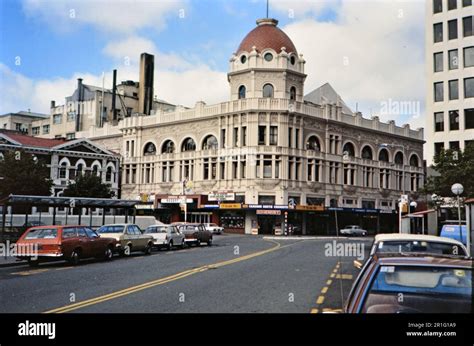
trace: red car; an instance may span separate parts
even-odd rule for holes
[[[112,238],[102,238],[95,232],[89,228],[82,226],[42,226],[29,228],[20,238],[16,244],[16,256],[21,259],[26,259],[31,266],[36,266],[42,261],[57,259],[61,259],[66,260],[75,265],[79,263],[80,259],[95,257],[110,260],[116,247],[116,240]]]

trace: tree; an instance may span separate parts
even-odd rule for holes
[[[433,168],[439,175],[433,176],[429,178],[424,188],[424,191],[429,194],[435,194],[442,197],[453,197],[453,193],[451,191],[451,186],[455,183],[461,183],[464,187],[464,192],[461,196],[470,197],[474,197],[474,144],[472,143],[467,145],[464,151],[455,151],[450,149],[441,151],[438,155],[434,157],[434,163]]]
[[[63,196],[68,197],[79,197],[102,198],[110,198],[114,197],[115,193],[110,189],[110,185],[102,183],[102,181],[100,177],[94,174],[83,174],[76,177],[75,181],[69,183],[67,188],[63,191]]]
[[[21,150],[11,150],[3,152],[3,159],[0,159],[0,199],[4,198],[11,194],[24,195],[50,196],[53,183],[50,177],[50,170],[43,161],[42,159]]]

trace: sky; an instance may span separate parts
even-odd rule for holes
[[[60,104],[74,91],[77,78],[82,77],[85,84],[101,86],[104,72],[106,89],[111,87],[113,69],[118,69],[118,80],[138,80],[139,55],[143,52],[155,54],[155,94],[166,101],[191,107],[199,100],[210,104],[227,101],[231,97],[226,76],[230,58],[246,34],[254,28],[256,19],[266,17],[267,0],[1,0],[0,5],[0,114],[25,110],[48,113],[51,99]],[[305,95],[328,81],[351,109],[361,111],[365,117],[379,116],[382,121],[395,120],[398,125],[409,123],[412,128],[424,127],[425,92],[424,69],[424,0],[269,0],[269,16],[279,20],[279,27],[286,32],[306,61],[305,71],[308,75],[305,84]]]

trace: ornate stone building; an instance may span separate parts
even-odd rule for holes
[[[77,133],[76,137],[86,137],[109,149],[122,154],[121,197],[131,199],[141,197],[155,198],[155,214],[164,222],[184,220],[179,195],[187,194],[187,221],[220,222],[229,231],[250,233],[258,226],[260,233],[273,233],[287,223],[297,232],[305,234],[329,234],[335,230],[335,210],[339,213],[339,228],[353,222],[374,231],[392,231],[397,227],[396,202],[404,192],[416,200],[424,179],[423,154],[423,130],[396,126],[394,120],[384,124],[376,117],[365,119],[360,112],[352,112],[328,83],[304,96],[305,61],[288,36],[278,28],[276,19],[263,19],[244,39],[230,60],[228,78],[230,89],[230,101],[212,105],[199,102],[191,109],[177,107],[172,111],[157,110],[148,116],[137,114],[123,119],[116,125],[108,123]],[[219,199],[213,192],[221,192]]]

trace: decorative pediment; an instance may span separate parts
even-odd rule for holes
[[[54,150],[74,151],[86,153],[93,153],[107,155],[117,155],[87,139],[78,139],[76,140],[72,140],[54,147]]]

